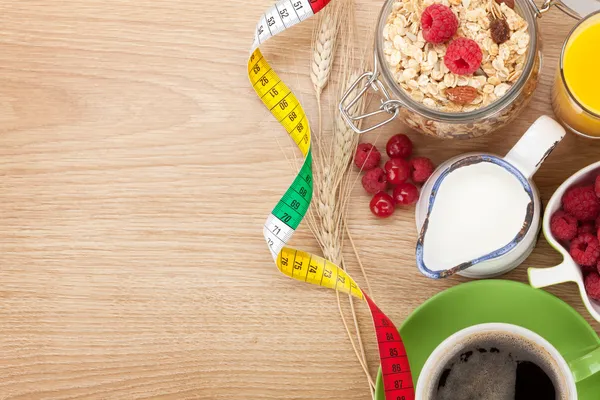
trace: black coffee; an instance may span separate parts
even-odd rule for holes
[[[431,400],[556,400],[562,398],[558,395],[555,385],[556,373],[549,355],[525,341],[513,338],[499,339],[491,339],[486,337],[479,341],[475,340],[462,348],[448,361],[442,370]]]

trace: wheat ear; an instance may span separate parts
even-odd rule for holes
[[[356,249],[346,222],[347,208],[352,188],[351,181],[350,167],[359,139],[358,135],[347,125],[335,106],[334,133],[331,150],[333,161],[333,165],[337,169],[334,175],[340,179],[336,184],[338,191],[338,211],[336,224],[342,228],[341,236],[343,241],[344,233],[348,236],[367,286],[369,294],[371,294],[371,288],[358,253]],[[356,66],[353,43],[354,39],[353,23],[354,13],[354,3],[350,1],[347,9],[348,13],[347,18],[348,23],[346,24],[348,41],[345,43],[348,47],[343,55],[345,59],[343,63],[346,67],[341,70],[340,86],[338,89],[340,97],[350,85],[354,83],[365,69],[363,62]],[[358,360],[367,378],[371,395],[374,399],[375,385],[371,376],[364,348],[358,319],[354,305],[354,298],[348,296],[352,318],[354,325],[356,337],[358,344],[358,352],[352,336],[347,329],[347,332]],[[361,113],[366,107],[365,101],[361,98],[356,104],[354,110]],[[350,94],[350,99],[358,95],[359,87]],[[343,313],[341,313],[343,324],[347,327]],[[364,55],[358,59],[365,60],[370,59]],[[345,262],[342,267],[346,269]]]
[[[332,67],[339,21],[337,17],[337,7],[331,6],[321,12],[319,21],[317,25],[317,31],[314,39],[310,72],[310,77],[317,96],[321,94],[328,82]]]
[[[310,68],[310,76],[316,96],[318,111],[318,133],[320,134],[322,130],[322,113],[321,96],[324,89],[327,86],[333,65],[339,27],[340,25],[340,8],[338,4],[334,3],[321,11],[313,40],[312,51],[312,56]]]

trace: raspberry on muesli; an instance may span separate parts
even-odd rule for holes
[[[454,73],[460,75],[469,75],[478,70],[481,64],[483,56],[482,52],[478,44],[474,40],[460,37],[454,40],[448,45],[444,59],[444,63],[449,70]]]
[[[449,7],[439,4],[433,4],[425,9],[422,13],[421,18],[421,25],[423,32],[423,36],[426,41],[430,43],[442,43],[447,41],[454,36],[458,28],[459,22],[456,16]]]

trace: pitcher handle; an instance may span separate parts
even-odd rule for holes
[[[505,160],[516,167],[528,179],[532,177],[539,168],[543,162],[550,154],[566,134],[565,130],[561,125],[551,118],[547,116],[540,116],[521,138],[505,157]]]
[[[600,372],[600,347],[597,347],[596,349],[585,355],[574,360],[568,362],[571,371],[576,382],[580,382],[587,378]]]

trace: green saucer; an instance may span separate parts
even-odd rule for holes
[[[400,332],[407,350],[415,386],[422,368],[428,357],[441,342],[451,335],[467,327],[478,324],[495,322],[519,325],[539,334],[555,346],[567,361],[580,357],[600,346],[600,340],[595,332],[577,312],[561,300],[546,292],[521,283],[504,280],[480,280],[458,285],[438,294],[417,308],[401,326]],[[600,391],[600,373],[577,384],[579,400],[598,400]],[[385,400],[381,377],[380,373],[378,374],[375,400]]]

